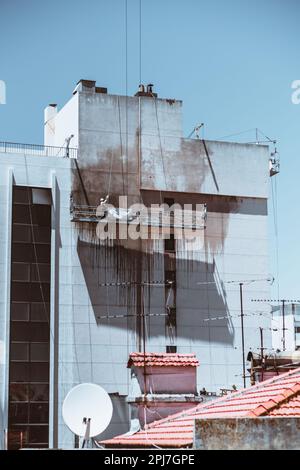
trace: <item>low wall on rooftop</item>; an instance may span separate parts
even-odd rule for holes
[[[300,450],[300,418],[295,418],[262,417],[258,418],[231,418],[195,419],[194,448],[204,450]]]

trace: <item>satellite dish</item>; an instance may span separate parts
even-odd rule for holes
[[[63,418],[65,423],[72,432],[77,435],[83,437],[87,440],[101,433],[106,429],[110,422],[112,417],[113,408],[111,400],[108,394],[101,386],[90,383],[84,383],[76,386],[69,391],[63,402],[62,411]]]

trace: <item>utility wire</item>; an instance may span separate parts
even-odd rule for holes
[[[141,85],[142,81],[142,0],[139,0],[139,82]]]
[[[255,129],[257,128],[252,128],[247,130],[246,130],[236,133],[220,137],[219,137],[214,140],[222,140],[232,137],[241,135],[249,132],[257,130]]]

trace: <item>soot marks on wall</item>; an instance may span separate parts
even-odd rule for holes
[[[150,284],[154,281],[164,281],[164,267],[167,263],[164,253],[143,247],[144,251],[134,247],[134,243],[130,246],[123,246],[118,242],[102,244],[93,237],[88,241],[88,237],[79,234],[77,245],[77,250],[95,317],[98,326],[105,325],[109,321],[110,327],[114,326],[113,320],[108,320],[99,317],[117,314],[124,316],[128,315],[128,321],[118,321],[118,328],[128,328],[134,333],[136,316],[140,313],[138,285],[141,281]],[[179,318],[178,337],[188,335],[186,328],[179,328],[193,324],[197,330],[197,339],[207,341],[207,326],[212,326],[202,321],[214,313],[210,307],[210,299],[214,298],[214,303],[218,308],[218,315],[223,318],[215,322],[213,326],[221,326],[226,330],[222,338],[217,338],[216,341],[229,344],[233,344],[233,332],[224,289],[220,288],[220,284],[214,264],[197,260],[191,255],[189,259],[182,259],[176,260],[176,269],[177,273],[176,288],[178,305],[177,314]],[[146,315],[156,312],[166,315],[165,294],[164,287],[148,285],[142,288],[143,306]],[[152,336],[165,336],[165,317],[161,317],[161,323],[157,321],[157,317],[151,317],[147,318],[148,333]],[[209,283],[209,296],[198,287],[197,280],[206,275]],[[129,283],[125,286],[102,286],[110,283]],[[185,297],[189,303],[189,309],[185,304]],[[156,327],[161,324],[161,331]]]

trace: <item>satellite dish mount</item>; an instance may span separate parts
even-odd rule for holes
[[[86,444],[86,447],[89,447],[90,435],[91,418],[88,418],[84,417],[83,419],[83,423],[86,427],[86,428],[83,440],[82,447],[83,448],[84,448]]]
[[[111,420],[113,409],[111,400],[107,392],[101,386],[90,383],[84,383],[76,386],[69,391],[63,403],[62,412],[64,421],[70,430],[77,436],[82,437],[82,443],[81,448],[88,448],[93,447],[94,438],[103,432],[108,426]]]

